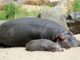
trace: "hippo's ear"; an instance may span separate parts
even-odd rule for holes
[[[58,35],[56,35],[54,39],[54,37],[51,39],[55,41],[54,42],[60,41],[64,41],[65,40],[65,36],[62,34]]]
[[[67,38],[63,35],[61,34],[59,35],[57,35],[56,38],[57,41],[63,41]]]

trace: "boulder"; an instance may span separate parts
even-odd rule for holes
[[[74,12],[70,13],[70,15],[73,21],[80,21],[80,12]]]
[[[68,26],[69,26],[69,30],[73,32],[75,34],[80,33],[80,12],[73,12],[69,14],[67,18]]]
[[[59,2],[56,6],[49,9],[44,8],[41,12],[40,16],[41,14],[41,18],[46,19],[48,19],[54,21],[58,23],[67,29],[68,29],[67,22],[66,21],[67,9],[67,1],[65,0],[60,2]]]

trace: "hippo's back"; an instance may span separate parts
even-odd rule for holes
[[[21,18],[19,19],[8,21],[4,23],[0,26],[0,42],[2,42],[7,45],[12,46],[19,45],[23,45],[27,42],[34,39],[47,38],[49,37],[47,37],[48,35],[51,40],[51,37],[52,33],[55,33],[53,34],[55,37],[55,34],[61,31],[64,31],[66,29],[64,28],[55,22],[43,19],[35,18]]]
[[[16,24],[22,24],[27,25],[25,24],[29,25],[27,24],[35,26],[39,26],[43,27],[44,25],[44,28],[47,24],[49,27],[56,28],[57,28],[61,30],[63,29],[64,30],[66,29],[59,24],[55,22],[48,20],[37,18],[21,18],[19,19],[13,20],[6,22],[3,24],[1,25],[11,25],[12,26]]]

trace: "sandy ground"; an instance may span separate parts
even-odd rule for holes
[[[18,47],[14,48],[0,48],[0,60],[80,60],[80,47],[77,47],[65,50],[62,52],[53,52],[41,51],[29,52],[31,51],[26,51],[24,47]],[[79,41],[80,39],[80,34],[76,35],[75,36]],[[0,21],[0,24],[4,22],[5,21]]]
[[[0,60],[65,60],[63,59],[68,60],[80,60],[80,47],[77,47],[65,50],[62,52],[53,52],[41,51],[29,52],[31,51],[26,51],[24,47],[18,47],[16,48],[0,48]],[[80,39],[80,35],[75,35],[75,37],[79,40]]]

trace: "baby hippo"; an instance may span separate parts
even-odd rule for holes
[[[31,51],[53,51],[51,52],[59,51],[63,51],[63,48],[57,43],[47,39],[36,39],[38,40],[33,40],[28,42],[26,45],[26,50]]]

